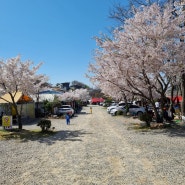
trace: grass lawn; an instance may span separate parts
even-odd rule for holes
[[[34,140],[44,137],[48,137],[55,134],[57,132],[51,131],[43,132],[42,133],[40,129],[36,130],[24,130],[24,129],[20,131],[18,129],[14,129],[12,130],[0,130],[0,140],[19,139],[17,140]]]

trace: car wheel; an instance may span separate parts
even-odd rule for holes
[[[143,116],[143,112],[139,111],[138,113],[137,111],[137,115],[139,118],[142,114]]]

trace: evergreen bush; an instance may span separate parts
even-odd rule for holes
[[[50,129],[51,125],[51,121],[47,119],[42,119],[38,122],[37,126],[40,126],[42,130],[42,132],[48,131]]]
[[[139,118],[141,121],[145,121],[148,126],[149,126],[151,121],[152,121],[152,115],[151,115],[146,112],[142,114],[142,116],[141,114]]]
[[[118,110],[116,114],[119,115],[123,115],[123,111],[119,110]]]

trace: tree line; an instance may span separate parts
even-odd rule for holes
[[[185,70],[185,43],[183,37],[185,32],[184,19],[185,15],[184,6],[182,6],[177,2],[172,4],[168,2],[164,4],[160,4],[156,2],[146,1],[149,3],[138,6],[131,3],[131,9],[123,9],[120,5],[116,7],[115,11],[111,11],[111,17],[120,21],[119,25],[111,31],[111,36],[105,34],[99,37],[94,37],[98,47],[94,52],[94,63],[90,63],[89,65],[87,77],[96,85],[101,89],[103,93],[116,99],[124,99],[126,102],[128,99],[139,98],[144,99],[153,106],[156,116],[158,112],[155,106],[155,100],[160,99],[162,109],[164,106],[166,97],[166,93],[170,90],[170,95],[173,96],[174,90],[175,88],[181,91],[182,95],[185,87],[183,83]]]

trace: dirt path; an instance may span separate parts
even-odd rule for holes
[[[71,120],[71,126],[63,125],[63,128],[65,128],[65,134],[60,133],[57,135],[58,139],[57,143],[62,150],[58,154],[59,148],[54,145],[48,147],[48,151],[43,154],[42,158],[45,158],[49,158],[48,165],[52,165],[53,160],[51,157],[47,157],[49,152],[54,154],[53,158],[58,158],[59,163],[61,163],[59,168],[56,169],[54,168],[51,173],[58,176],[58,174],[64,183],[69,184],[85,184],[83,185],[92,184],[124,184],[124,177],[128,168],[126,160],[130,160],[127,157],[130,152],[135,155],[139,155],[140,151],[131,147],[126,141],[123,136],[118,127],[116,126],[115,117],[114,118],[107,114],[105,110],[102,110],[102,107],[95,106],[93,109],[93,114],[89,114],[89,109],[90,108],[86,107],[79,116]],[[134,163],[140,166],[141,163],[137,161],[137,156]],[[121,116],[117,120],[118,122],[122,122]],[[63,136],[65,143],[60,141]]]
[[[37,184],[42,185],[56,185],[60,184],[65,185],[128,185],[175,185],[183,183],[184,175],[185,158],[184,154],[185,150],[184,137],[168,138],[167,134],[159,133],[136,133],[127,129],[126,125],[130,122],[139,122],[138,120],[122,118],[122,116],[114,117],[106,113],[106,110],[99,106],[94,106],[92,115],[89,108],[86,106],[78,116],[71,119],[71,125],[66,125],[64,120],[53,119],[52,124],[57,132],[57,134],[48,138],[37,140],[31,140],[26,142],[10,141],[11,147],[5,148],[2,141],[0,142],[1,154],[4,155],[8,152],[14,156],[15,164],[1,163],[5,166],[1,169],[9,170],[11,174],[11,169],[16,170],[9,180],[3,176],[9,172],[3,172],[2,177],[4,184],[9,184],[20,185],[24,184],[29,185]],[[173,154],[168,154],[168,151],[173,151]],[[168,161],[168,155],[172,156]],[[30,126],[29,129],[34,128],[34,126]]]

